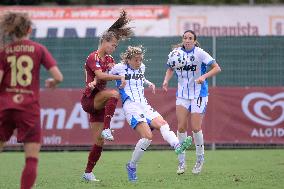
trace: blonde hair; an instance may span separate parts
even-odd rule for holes
[[[144,57],[145,51],[144,47],[141,45],[139,46],[128,46],[128,47],[125,52],[121,53],[120,55],[122,63],[126,64],[128,59],[129,61],[132,58],[136,55],[142,55],[142,59]]]
[[[9,12],[2,15],[1,14],[0,23],[0,47],[2,47],[2,48],[7,44],[13,41],[14,41],[15,38],[21,38],[27,36],[32,25],[32,22],[28,16],[28,14],[24,13]]]
[[[115,38],[119,41],[119,40],[123,40],[129,38],[134,33],[131,27],[126,27],[126,26],[131,20],[131,19],[127,17],[127,15],[126,11],[122,10],[120,14],[120,16],[110,28],[105,32],[103,34],[100,39],[100,43],[101,45],[102,41],[106,41],[108,42]]]

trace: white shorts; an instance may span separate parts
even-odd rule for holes
[[[144,122],[148,123],[149,126],[151,122],[154,118],[155,118],[161,115],[156,111],[149,105],[147,104],[143,104],[138,102],[134,102],[128,99],[128,100],[125,101],[123,105],[123,108],[127,121],[132,128],[135,128],[139,122]]]
[[[178,97],[177,97],[176,101],[176,105],[179,105],[185,107],[189,112],[194,113],[199,113],[203,114],[205,113],[208,101],[208,96],[206,97],[200,97],[196,99],[186,99]]]

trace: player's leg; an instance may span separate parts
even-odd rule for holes
[[[154,128],[159,129],[164,140],[166,141],[174,148],[176,153],[179,154],[183,153],[191,144],[192,139],[189,137],[181,143],[180,144],[179,140],[173,131],[171,131],[169,126],[167,122],[164,120],[162,116],[157,116],[159,117],[155,117],[151,122],[151,126]]]
[[[41,136],[40,116],[39,111],[39,109],[37,114],[33,115],[28,112],[20,111],[15,111],[15,114],[17,114],[16,122],[17,124],[17,138],[18,142],[23,142],[24,144],[25,158],[25,165],[22,172],[21,179],[21,189],[31,189],[34,184],[36,180],[37,174],[38,161],[40,148]]]
[[[189,113],[190,102],[188,101],[184,101],[179,102],[177,99],[176,108],[176,113],[178,124],[177,136],[179,140],[180,143],[183,143],[187,138],[188,137],[187,134],[188,123]],[[185,172],[186,162],[186,153],[184,152],[180,154],[179,153],[178,158],[179,163],[178,165],[177,174],[182,174]]]
[[[30,142],[26,142],[28,143],[24,143],[25,159],[25,166],[22,172],[21,181],[21,189],[30,189],[34,185],[37,175],[38,160],[40,148],[40,143]]]
[[[118,100],[119,96],[119,93],[115,90],[103,90],[96,94],[95,98],[94,99],[94,107],[96,110],[100,110],[104,108],[104,129],[101,134],[102,134],[103,138],[107,139],[108,140],[114,140],[114,139],[111,132],[110,127],[111,118],[113,117]]]
[[[139,134],[141,138],[137,143],[134,150],[132,154],[131,160],[126,164],[126,168],[128,173],[128,179],[133,182],[137,180],[136,171],[137,164],[149,146],[152,140],[152,133],[149,126],[146,122],[139,122],[135,127],[135,129]]]
[[[208,97],[203,97],[201,98],[195,99],[192,105],[191,123],[193,134],[194,141],[196,148],[196,162],[192,170],[193,175],[194,174],[197,174],[201,172],[204,162],[204,142],[202,130],[202,122],[206,108]]]
[[[0,152],[4,151],[3,150],[3,149],[5,142],[4,141],[0,141]]]
[[[104,123],[102,122],[90,122],[90,126],[92,134],[94,144],[91,149],[88,156],[88,160],[85,171],[83,175],[83,179],[86,181],[98,181],[92,171],[99,159],[100,159],[103,148],[104,140],[101,136],[101,133],[103,129],[104,125]]]

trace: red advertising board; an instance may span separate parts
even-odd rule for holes
[[[245,143],[273,143],[284,144],[284,88],[267,88],[255,87],[251,88],[231,87],[217,87],[209,89],[210,95],[206,113],[203,124],[203,130],[206,143],[234,143],[238,144]],[[81,93],[81,89],[60,89],[56,90],[41,90],[41,117],[43,133],[43,145],[88,145],[92,144],[92,139],[88,123],[88,115],[82,110],[80,102]],[[175,113],[175,89],[173,88],[166,93],[159,88],[154,96],[149,89],[145,91],[146,96],[150,104],[167,120],[173,131],[176,131],[177,123]],[[120,103],[112,120],[111,127],[115,130],[114,134],[115,142],[107,142],[107,144],[116,145],[124,145],[135,144],[139,138],[135,131],[132,130],[127,123]],[[158,131],[154,131],[154,135],[153,144],[166,144]],[[12,137],[7,145],[15,145],[15,137]],[[188,131],[190,134],[190,127]]]

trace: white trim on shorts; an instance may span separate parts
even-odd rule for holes
[[[129,99],[124,102],[123,107],[124,113],[127,121],[132,128],[135,128],[138,124],[138,123],[143,122],[148,123],[149,126],[151,122],[154,118],[155,118],[161,115],[156,111],[148,104],[141,103],[139,102],[135,102]]]
[[[196,99],[186,99],[179,97],[176,98],[176,105],[178,105],[182,106],[188,110],[189,112],[194,113],[199,113],[204,114],[206,111],[206,109],[208,101],[208,96],[206,97],[200,97]]]

